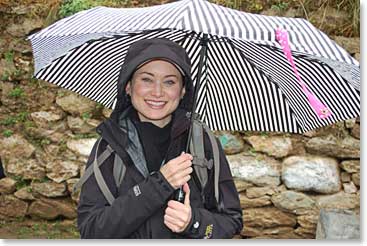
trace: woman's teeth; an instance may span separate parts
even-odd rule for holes
[[[162,106],[166,103],[164,102],[160,101],[162,102],[152,101],[146,101],[149,105],[156,106]]]

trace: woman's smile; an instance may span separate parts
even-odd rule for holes
[[[141,66],[133,75],[131,81],[129,81],[126,87],[126,93],[130,95],[132,104],[137,111],[140,119],[142,121],[150,122],[160,127],[163,127],[171,121],[172,114],[177,108],[181,99],[185,93],[185,89],[183,86],[183,78],[176,66],[171,63],[164,60],[158,60],[160,59],[150,61]]]

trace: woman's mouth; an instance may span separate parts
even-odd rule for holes
[[[159,101],[145,100],[145,101],[150,108],[155,109],[162,109],[165,105],[168,102],[163,101]]]

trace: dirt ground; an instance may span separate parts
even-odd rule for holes
[[[76,226],[76,220],[56,220],[52,221],[40,220],[36,220],[27,218],[23,218],[12,221],[0,221],[0,238],[3,239],[79,239],[80,237],[79,233]]]

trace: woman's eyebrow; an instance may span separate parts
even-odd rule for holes
[[[154,74],[149,72],[143,71],[138,74],[147,74],[154,77]],[[178,78],[178,76],[174,74],[171,74],[163,76],[166,78],[167,77],[174,77]]]

